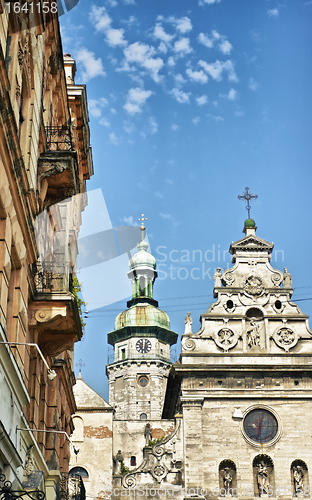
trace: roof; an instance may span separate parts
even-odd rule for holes
[[[94,409],[102,410],[113,411],[113,408],[96,392],[83,380],[80,372],[76,380],[76,384],[74,385],[73,390],[77,408],[77,410],[96,410]]]

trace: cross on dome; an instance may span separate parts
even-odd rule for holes
[[[243,195],[238,195],[238,199],[243,200],[247,202],[246,208],[248,212],[248,219],[250,219],[250,210],[251,208],[250,201],[254,199],[256,199],[259,197],[255,194],[251,194],[249,191],[249,187],[245,187],[245,191],[244,191]]]

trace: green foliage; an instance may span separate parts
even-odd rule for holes
[[[121,475],[123,475],[127,473],[128,472],[130,472],[130,470],[126,465],[125,467],[123,460],[121,463]]]
[[[161,438],[157,438],[150,440],[149,441],[149,446],[152,446],[157,443],[161,442],[164,438],[165,437],[159,437]]]
[[[82,327],[83,333],[85,333],[85,323],[83,320],[83,314],[82,307],[86,307],[86,303],[79,295],[79,293],[81,293],[82,288],[81,284],[76,276],[72,276],[72,285],[71,292],[74,296],[75,297],[79,312],[80,319]]]

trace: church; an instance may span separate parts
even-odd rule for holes
[[[80,373],[74,387],[77,411],[73,417],[75,428],[72,439],[80,454],[72,454],[70,462],[70,476],[80,475],[83,479],[87,498],[160,498],[173,497],[179,500],[230,497],[244,498],[265,497],[288,499],[295,497],[310,497],[309,477],[312,466],[312,332],[309,327],[308,318],[292,300],[292,276],[285,267],[283,273],[270,265],[273,244],[257,236],[255,220],[248,218],[243,225],[244,237],[230,244],[233,266],[223,272],[218,268],[214,276],[214,302],[200,315],[201,329],[192,333],[192,318],[187,313],[179,360],[174,365],[170,361],[170,346],[177,342],[178,334],[171,330],[168,315],[159,309],[153,293],[154,282],[157,277],[156,260],[147,250],[148,246],[144,239],[144,222],[137,253],[130,259],[128,276],[132,285],[132,299],[128,301],[126,310],[117,315],[114,330],[108,333],[108,343],[114,347],[115,360],[106,366],[109,385],[109,402],[105,401],[85,383]]]

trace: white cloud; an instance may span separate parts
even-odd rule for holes
[[[96,59],[94,53],[85,48],[81,48],[76,54],[75,58],[77,62],[82,64],[83,68],[82,75],[82,79],[86,82],[95,77],[100,76],[105,76],[105,73],[101,58]]]
[[[193,118],[192,121],[195,126],[196,126],[200,123],[201,119],[201,118],[197,116],[198,117]]]
[[[171,55],[168,59],[167,64],[171,67],[175,66],[176,65],[176,61],[175,60]]]
[[[249,81],[249,89],[250,89],[254,91],[258,90],[258,83],[253,79],[255,78],[250,78]]]
[[[157,23],[154,29],[153,36],[156,38],[161,40],[166,43],[170,43],[171,41],[174,37],[174,35],[170,35],[165,32],[164,29],[160,23]]]
[[[124,216],[122,220],[122,222],[126,223],[128,225],[134,225],[134,220],[133,216],[129,216],[129,217]]]
[[[190,42],[189,38],[186,38],[184,37],[177,41],[176,41],[173,48],[175,52],[181,54],[181,55],[185,55],[191,52],[192,52],[192,48],[190,46]]]
[[[158,51],[164,53],[165,55],[168,51],[168,48],[165,42],[161,41],[158,47]]]
[[[180,103],[189,103],[189,96],[191,95],[190,91],[189,93],[186,93],[181,90],[177,88],[175,88],[169,93]]]
[[[108,119],[104,117],[102,117],[99,122],[99,124],[103,126],[108,127],[111,125]]]
[[[176,85],[180,86],[186,83],[186,81],[181,74],[176,74],[174,77]]]
[[[272,9],[269,9],[267,12],[269,17],[278,17],[279,15],[279,10],[276,8]]]
[[[117,113],[115,109],[113,108],[110,109],[110,110],[112,114],[116,114]]]
[[[229,100],[236,100],[237,96],[238,95],[236,90],[232,88],[232,90],[231,88],[228,94],[227,97]]]
[[[218,122],[220,121],[224,121],[224,118],[223,117],[210,114],[207,114],[207,117],[213,119]]]
[[[213,48],[216,42],[219,41],[218,47],[221,52],[226,55],[230,53],[233,48],[232,44],[228,41],[224,35],[220,35],[216,30],[212,30],[212,32],[211,37],[209,37],[203,33],[200,33],[198,37],[198,41],[205,46],[209,48]]]
[[[106,37],[106,42],[111,46],[120,46],[128,44],[124,38],[124,30],[122,29],[116,29],[110,28],[112,29],[107,30]]]
[[[205,104],[209,102],[208,101],[207,95],[203,95],[196,98],[197,105],[201,106]]]
[[[198,62],[208,74],[214,79],[218,81],[222,80],[222,75],[225,70],[228,74],[228,81],[238,81],[237,75],[236,75],[232,61],[228,60],[224,62],[217,60],[213,63],[208,63],[202,60]]]
[[[149,119],[149,123],[150,133],[152,134],[156,134],[158,131],[158,125],[154,117],[150,117]]]
[[[131,71],[131,68],[129,67],[129,63],[135,63],[141,66],[147,70],[152,78],[155,82],[159,82],[161,80],[161,76],[158,74],[164,64],[162,59],[158,57],[157,58],[151,57],[155,55],[155,49],[147,44],[139,42],[135,42],[124,49],[125,61],[125,65],[123,69],[126,70]]]
[[[127,5],[136,5],[136,4],[135,0],[123,0],[123,3]]]
[[[110,142],[111,143],[115,145],[118,145],[118,141],[119,142],[117,137],[115,133],[113,132],[109,134],[109,138]]]
[[[128,121],[124,121],[123,123],[123,127],[126,133],[129,134],[133,133],[135,130],[135,125]]]
[[[186,74],[188,75],[190,79],[198,83],[204,84],[207,83],[208,79],[208,76],[201,70],[197,71],[193,71],[189,68],[186,69]]]
[[[178,19],[175,21],[176,27],[176,29],[182,33],[183,34],[187,32],[192,30],[192,25],[191,21],[188,17],[185,17]]]
[[[230,42],[229,43],[226,39],[219,44],[219,47],[222,53],[226,55],[230,53],[233,47]]]
[[[178,131],[180,129],[179,125],[175,124],[172,124],[171,129],[174,131]]]
[[[198,41],[208,48],[212,48],[214,45],[214,41],[215,40],[211,39],[203,33],[200,33],[198,37]]]
[[[88,106],[91,117],[92,116],[96,118],[100,118],[101,117],[102,109],[108,105],[108,103],[107,99],[103,98],[101,98],[97,100],[93,99],[89,99],[88,102]]]
[[[89,15],[89,18],[91,22],[94,26],[96,30],[97,31],[105,33],[108,28],[109,30],[112,20],[108,14],[107,13],[105,7],[98,7],[94,5],[93,5],[91,9],[91,11]]]
[[[222,1],[220,0],[199,0],[199,5],[203,5],[207,4],[210,5],[215,3],[219,3]]]
[[[129,90],[124,108],[127,112],[128,114],[133,115],[142,112],[142,108],[145,103],[147,100],[153,93],[152,91],[142,89],[137,87],[138,88],[132,88]]]

